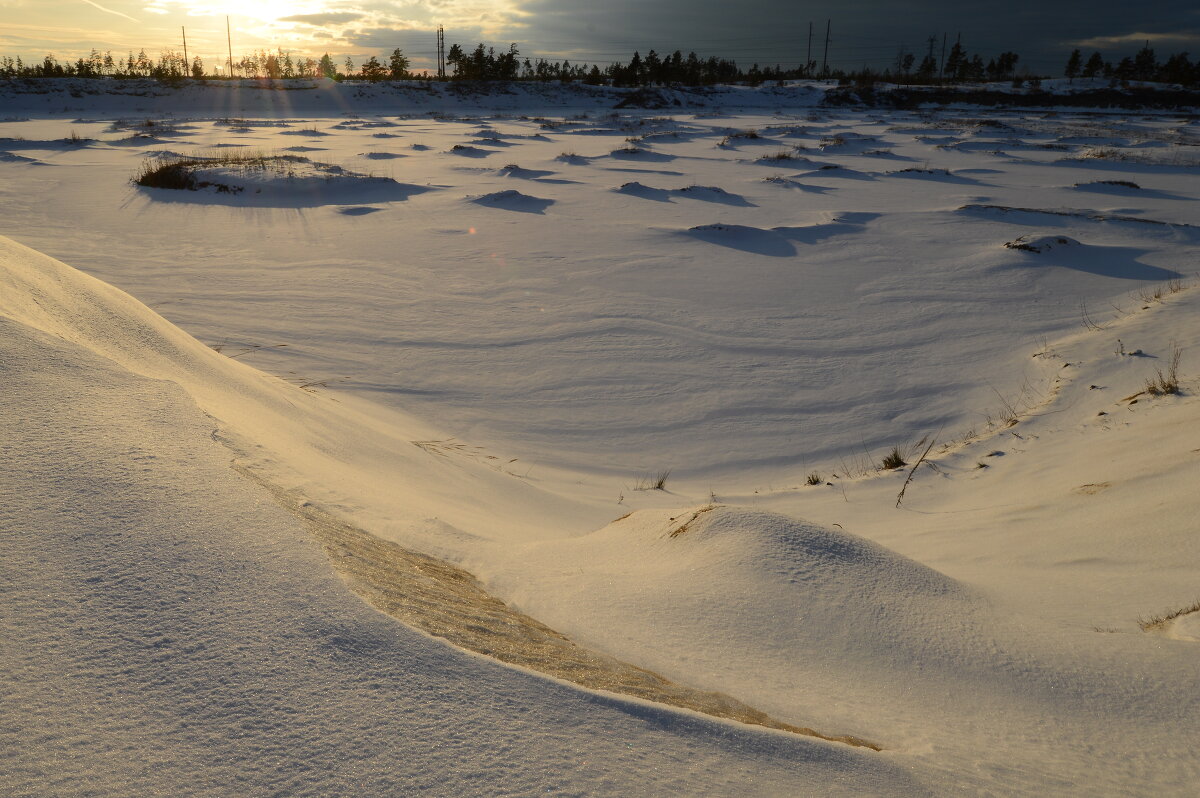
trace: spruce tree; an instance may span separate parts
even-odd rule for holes
[[[398,47],[392,53],[389,60],[390,77],[395,80],[404,79],[409,77],[409,70],[410,61],[402,52]]]
[[[318,74],[322,77],[329,78],[333,78],[337,75],[337,71],[333,61],[329,54],[325,53],[321,58],[318,64]]]
[[[1064,74],[1072,83],[1074,79],[1081,72],[1082,57],[1079,49],[1075,49],[1071,54],[1064,70]]]
[[[378,59],[372,55],[363,64],[361,70],[361,77],[367,80],[375,81],[384,79],[388,75],[388,71]]]

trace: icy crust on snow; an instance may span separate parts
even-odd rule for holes
[[[778,795],[792,793],[912,795],[922,792],[902,770],[877,754],[782,733],[761,732],[639,702],[591,694],[462,653],[378,614],[347,591],[312,538],[263,491],[228,469],[228,451],[210,437],[213,423],[175,383],[140,377],[93,351],[16,322],[9,316],[14,303],[34,304],[40,295],[6,292],[0,327],[0,449],[9,465],[0,484],[0,528],[4,528],[0,597],[7,628],[0,652],[0,791],[7,796],[162,795],[596,795]]]

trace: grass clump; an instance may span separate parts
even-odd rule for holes
[[[660,472],[655,475],[647,475],[638,479],[633,488],[636,491],[645,491],[654,490],[665,491],[665,486],[672,471],[668,469]]]
[[[139,170],[131,179],[132,184],[143,187],[194,191],[211,187],[220,192],[237,193],[242,188],[199,179],[196,175],[198,169],[230,166],[264,170],[308,162],[307,158],[294,155],[277,155],[255,150],[226,151],[219,148],[191,156],[174,155],[164,158],[151,158],[144,160]]]
[[[1111,147],[1097,147],[1085,149],[1078,157],[1079,160],[1088,159],[1099,160],[1122,161],[1128,160],[1127,155],[1118,149]]]
[[[745,129],[747,130],[737,131],[726,135],[718,144],[719,147],[727,147],[732,145],[733,141],[738,139],[757,140],[764,137],[755,129]]]
[[[890,452],[883,458],[881,465],[884,470],[893,470],[907,465],[907,461],[904,458],[903,454],[898,446],[894,446]]]
[[[195,162],[191,163],[184,161],[173,161],[162,164],[149,160],[144,162],[139,173],[131,179],[134,184],[142,187],[194,191],[200,188],[199,182],[193,172]]]
[[[1190,605],[1161,615],[1151,616],[1147,618],[1139,618],[1138,623],[1139,627],[1144,631],[1150,631],[1163,628],[1168,623],[1176,618],[1196,612],[1200,612],[1200,599]]]
[[[823,479],[819,472],[813,471],[808,474],[806,478],[806,484],[810,486],[818,486],[823,484]]]
[[[1166,371],[1157,368],[1155,377],[1146,380],[1145,391],[1154,396],[1179,394],[1178,370],[1182,349],[1177,345],[1173,345],[1167,363]]]

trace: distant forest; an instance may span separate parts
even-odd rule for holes
[[[651,49],[644,57],[636,51],[628,62],[600,65],[523,59],[515,44],[500,52],[481,43],[469,52],[454,43],[445,54],[445,75],[410,72],[410,59],[398,48],[383,60],[373,56],[357,66],[349,57],[338,63],[327,54],[319,59],[295,57],[288,51],[250,53],[233,62],[233,76],[229,76],[227,59],[208,71],[202,59],[166,49],[156,60],[143,51],[123,57],[93,50],[88,56],[61,62],[49,54],[40,62],[26,63],[20,58],[0,57],[0,78],[108,77],[118,79],[152,78],[165,81],[210,80],[230,77],[276,79],[329,77],[335,80],[370,80],[558,81],[617,86],[693,86],[736,83],[756,85],[771,81],[819,78],[837,79],[844,84],[867,85],[880,81],[912,85],[933,85],[1012,81],[1018,85],[1054,76],[1032,74],[1022,69],[1018,53],[1008,51],[986,61],[957,43],[946,53],[936,54],[932,38],[929,49],[918,61],[917,54],[901,49],[890,66],[881,70],[842,71],[813,62],[791,69],[755,64],[744,70],[732,60],[675,51],[662,55]],[[1149,81],[1193,87],[1200,85],[1200,62],[1192,62],[1185,51],[1160,60],[1148,43],[1135,54],[1113,62],[1096,51],[1087,56],[1075,49],[1064,65],[1062,76],[1069,78],[1104,78],[1116,85],[1126,81]]]

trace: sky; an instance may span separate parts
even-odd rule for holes
[[[515,42],[524,57],[602,64],[627,59],[635,52],[683,50],[735,59],[741,65],[801,65],[808,57],[812,23],[812,59],[822,62],[827,19],[832,30],[828,56],[832,68],[887,67],[902,47],[921,56],[934,36],[939,52],[943,35],[987,59],[1007,49],[1020,53],[1024,67],[1047,74],[1058,74],[1071,49],[1098,50],[1112,61],[1133,53],[1148,39],[1160,56],[1185,50],[1200,57],[1200,4],[1193,0],[1160,0],[1138,3],[1125,0],[1092,0],[1085,9],[1075,0],[1012,0],[1005,4],[975,4],[954,0],[926,0],[904,3],[881,0],[844,0],[826,5],[779,0],[291,0],[0,0],[0,55],[39,59],[48,53],[71,60],[94,49],[123,53],[142,49],[155,58],[164,49],[182,49],[181,28],[187,28],[189,51],[212,65],[225,60],[225,16],[230,15],[235,58],[251,50],[280,48],[298,55],[364,58],[402,48],[417,70],[433,66],[436,25],[445,26],[447,45],[457,42],[469,49],[479,41],[502,49]]]

